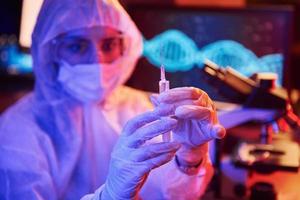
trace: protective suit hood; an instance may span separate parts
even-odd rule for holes
[[[62,100],[62,90],[57,81],[57,77],[58,65],[54,61],[53,49],[51,49],[51,41],[57,36],[76,29],[93,27],[96,26],[105,26],[113,28],[120,31],[129,39],[127,52],[122,57],[123,60],[118,79],[115,87],[123,84],[129,78],[132,73],[137,60],[141,54],[142,50],[142,38],[140,33],[134,23],[126,12],[122,7],[117,0],[49,0],[45,0],[40,11],[32,37],[32,50],[34,70],[36,77],[36,83],[35,87],[37,97],[49,102],[58,99]]]

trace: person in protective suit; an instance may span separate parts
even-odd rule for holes
[[[197,199],[202,195],[212,175],[212,169],[208,153],[208,146],[207,142],[215,138],[222,138],[225,134],[224,128],[218,124],[215,108],[206,93],[196,88],[188,87],[172,89],[159,95],[151,95],[151,102],[147,93],[123,85],[131,74],[142,51],[142,37],[132,20],[116,0],[44,0],[32,37],[32,51],[34,70],[36,79],[34,91],[23,98],[5,112],[0,120],[0,199],[131,199]],[[174,139],[170,142],[162,142],[160,135],[169,131],[173,131]]]

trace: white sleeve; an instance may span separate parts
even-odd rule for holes
[[[182,199],[186,200],[195,199],[199,199],[203,195],[205,191],[207,186],[211,179],[213,174],[213,169],[208,154],[207,155],[206,162],[201,165],[199,172],[195,175],[188,175],[180,171],[176,163],[175,159],[164,165],[152,171],[149,176],[147,180],[140,193],[141,199]]]
[[[104,188],[105,184],[104,184],[98,188],[95,192],[96,193],[90,194],[88,194],[81,198],[80,200],[101,200],[101,194]]]

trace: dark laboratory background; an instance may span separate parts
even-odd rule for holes
[[[123,0],[121,2],[137,25],[144,37],[144,51],[131,78],[127,81],[127,85],[151,92],[156,92],[159,79],[159,65],[166,65],[167,77],[170,81],[171,87],[192,86],[198,87],[206,91],[216,102],[220,120],[226,128],[228,133],[225,140],[213,142],[214,150],[210,153],[215,169],[215,173],[203,199],[299,199],[300,178],[299,165],[300,151],[299,147],[300,129],[300,77],[300,0],[205,0],[201,1],[193,0],[147,0]],[[30,93],[34,86],[34,75],[29,47],[20,42],[23,1],[19,0],[0,1],[0,114],[26,94]],[[159,57],[163,50],[163,62]],[[206,62],[204,56],[213,62]],[[187,55],[194,55],[187,59]]]

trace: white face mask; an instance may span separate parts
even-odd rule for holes
[[[115,62],[111,64],[98,64],[100,63],[92,64],[80,64],[72,66],[66,62],[62,62],[60,66],[58,76],[58,80],[62,85],[64,90],[70,95],[78,100],[82,102],[101,101],[109,93],[115,88],[119,78],[120,74],[120,68],[115,65],[119,62]]]

